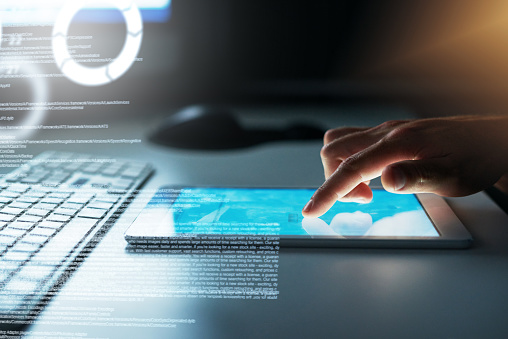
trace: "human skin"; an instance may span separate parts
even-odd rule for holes
[[[500,116],[459,116],[439,118],[401,121],[389,121],[372,128],[352,127],[332,129],[325,133],[321,156],[326,180],[316,191],[301,212],[306,217],[314,218],[323,215],[336,201],[349,202],[370,202],[372,198],[372,191],[368,185],[371,179],[381,176],[382,185],[387,191],[395,193],[420,193],[427,192],[449,197],[464,196],[475,193],[495,184],[503,191],[508,192],[508,117]]]

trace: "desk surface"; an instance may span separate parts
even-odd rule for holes
[[[451,206],[475,238],[474,246],[467,250],[316,249],[281,249],[278,260],[277,299],[241,300],[168,296],[164,285],[173,282],[169,268],[187,259],[179,255],[127,252],[123,234],[144,204],[134,202],[122,216],[98,246],[72,276],[29,330],[42,337],[125,338],[157,338],[164,337],[187,338],[272,338],[334,337],[357,338],[506,338],[508,333],[505,317],[508,299],[508,218],[483,192],[466,198],[447,199]],[[268,144],[245,150],[218,152],[205,152],[174,150],[153,145],[144,141],[140,144],[125,147],[115,146],[101,149],[101,153],[116,156],[131,156],[154,163],[157,171],[145,188],[150,191],[163,184],[258,186],[318,186],[324,180],[319,159],[320,142]],[[408,112],[399,109],[320,107],[265,107],[251,108],[240,109],[243,119],[250,123],[282,123],[300,116],[309,119],[308,110],[316,111],[313,117],[328,127],[343,125],[373,125],[388,119],[411,117]],[[110,123],[109,135],[144,139],[148,130],[160,120],[158,116],[142,125],[133,118]],[[93,148],[82,146],[73,151],[94,152]]]

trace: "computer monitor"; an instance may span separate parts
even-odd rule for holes
[[[69,1],[55,0],[42,2],[34,1],[1,1],[0,19],[4,31],[0,55],[2,59],[0,79],[2,101],[35,102],[34,87],[43,82],[50,93],[46,101],[126,101],[161,108],[168,105],[212,101],[226,102],[239,97],[253,100],[265,97],[318,98],[334,98],[436,94],[472,89],[477,93],[501,91],[503,87],[501,79],[507,69],[501,61],[507,56],[503,47],[502,25],[488,25],[496,20],[496,4],[451,1],[444,5],[439,1],[343,1],[318,0],[313,2],[284,0],[274,1],[134,0],[136,11],[131,11],[126,21],[118,7],[129,2],[121,1],[88,2],[69,19],[69,10],[65,10],[63,28],[68,30],[68,42],[58,44],[57,51],[68,49],[77,62],[89,67],[105,66],[118,57],[129,35],[133,44],[128,59],[136,59],[120,77],[116,74],[105,76],[101,84],[80,84],[64,74],[53,58],[52,41],[59,40],[52,27]],[[134,38],[128,26],[139,25],[134,17],[139,10],[143,29],[142,37]],[[479,82],[484,90],[474,87]]]

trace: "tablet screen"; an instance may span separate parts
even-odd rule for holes
[[[156,209],[166,211],[164,217],[167,226],[172,228],[171,233],[176,235],[197,234],[209,234],[224,235],[228,234],[245,235],[290,235],[301,236],[310,235],[356,237],[360,236],[403,237],[440,237],[438,233],[415,195],[402,195],[389,193],[383,190],[374,190],[373,201],[366,204],[337,202],[326,214],[317,219],[303,218],[301,209],[313,194],[314,189],[218,188],[199,188],[162,188],[147,205],[148,211]],[[155,216],[161,213],[150,213]]]

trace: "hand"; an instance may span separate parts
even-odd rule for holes
[[[430,192],[445,196],[464,196],[478,192],[498,182],[507,182],[508,164],[508,117],[494,116],[490,117],[472,116],[403,121],[390,121],[373,128],[340,128],[327,131],[324,138],[324,144],[321,154],[326,180],[309,201],[302,212],[305,217],[317,217],[325,213],[337,200],[344,201],[369,202],[372,198],[372,192],[368,185],[371,179],[381,176],[382,184],[386,190],[395,193],[409,193]]]

